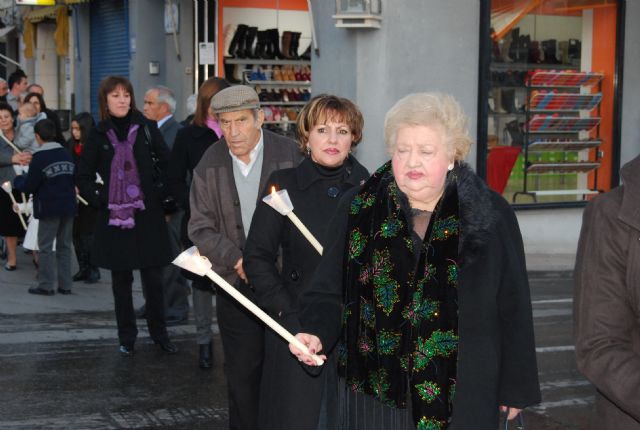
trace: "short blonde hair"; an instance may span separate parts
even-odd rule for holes
[[[395,150],[397,133],[402,126],[418,126],[437,127],[442,131],[449,154],[457,161],[465,158],[469,151],[472,142],[468,130],[468,119],[458,102],[451,95],[439,93],[415,93],[407,96],[398,101],[386,114],[384,125],[384,135],[386,148],[389,155],[393,155]]]
[[[304,152],[306,148],[311,130],[319,124],[324,124],[331,119],[345,123],[350,129],[353,138],[351,147],[354,147],[361,141],[364,121],[362,114],[356,105],[348,99],[326,94],[321,94],[311,99],[309,103],[306,104],[297,117],[297,141],[300,151]]]

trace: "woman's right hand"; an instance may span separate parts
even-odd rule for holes
[[[11,159],[12,163],[15,164],[24,165],[22,166],[27,165],[31,162],[32,156],[33,155],[29,152],[18,152],[13,155]]]
[[[322,351],[322,345],[320,340],[317,336],[305,333],[299,333],[294,336],[308,348],[310,354],[306,354],[292,343],[289,344],[290,352],[296,356],[298,360],[310,366],[318,366],[318,365],[311,354],[316,354]],[[326,355],[317,355],[325,361],[326,361]]]

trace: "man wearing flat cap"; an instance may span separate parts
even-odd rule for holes
[[[213,270],[249,298],[253,296],[242,267],[242,251],[261,190],[265,188],[267,179],[273,171],[297,166],[301,159],[301,155],[294,141],[263,129],[264,114],[260,107],[258,95],[251,87],[239,85],[220,90],[211,100],[211,109],[216,116],[224,136],[207,150],[194,171],[190,195],[191,217],[188,226],[189,237],[198,248],[201,254],[207,257],[213,265]],[[229,428],[234,429],[258,429],[258,403],[262,370],[264,339],[264,326],[243,307],[220,289],[216,301],[217,317],[224,349],[225,371],[229,392]]]

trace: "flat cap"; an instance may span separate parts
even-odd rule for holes
[[[220,113],[231,112],[249,109],[258,109],[260,106],[259,97],[255,90],[251,87],[243,85],[236,85],[224,89],[215,94],[211,101],[211,108],[213,112],[217,114]]]

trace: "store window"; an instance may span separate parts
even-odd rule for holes
[[[219,40],[218,46],[225,47],[219,51],[219,63],[224,65],[223,73],[226,79],[233,84],[242,84],[252,86],[259,95],[265,116],[264,127],[273,131],[291,137],[295,137],[295,123],[300,110],[311,99],[311,28],[307,0],[222,0],[218,2],[219,18],[218,26]]]
[[[483,26],[491,40],[485,45],[487,62],[484,74],[484,105],[480,110],[480,121],[484,121],[481,131],[486,134],[478,159],[489,185],[512,203],[522,205],[563,205],[586,201],[597,193],[608,190],[617,179],[619,144],[618,83],[620,34],[619,27],[624,6],[620,0],[489,0],[483,3],[489,24]]]

